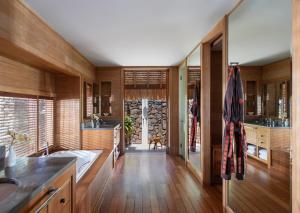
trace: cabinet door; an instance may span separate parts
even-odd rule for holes
[[[62,185],[58,193],[53,198],[49,203],[48,212],[51,213],[71,213],[71,182],[69,178],[63,185]]]
[[[247,143],[253,144],[256,145],[257,143],[257,128],[255,127],[251,127],[245,126],[246,135],[247,139]]]

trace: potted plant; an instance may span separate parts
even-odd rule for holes
[[[21,133],[14,130],[8,130],[7,133],[11,138],[11,141],[9,145],[8,154],[6,158],[6,165],[7,167],[11,167],[15,166],[16,162],[16,154],[13,146],[14,146],[15,143],[20,142],[30,141],[30,140],[29,136],[25,133]]]
[[[130,144],[131,142],[131,138],[133,131],[134,126],[134,122],[132,118],[128,116],[126,116],[124,122],[125,134],[125,138],[126,144]]]

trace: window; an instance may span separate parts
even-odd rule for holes
[[[49,99],[41,99],[40,97],[39,102],[39,150],[46,148],[47,143],[49,148],[49,146],[53,145],[54,141],[54,136],[53,138],[54,132],[54,115],[53,117],[54,112],[53,105],[54,105],[53,100]]]
[[[19,142],[14,145],[17,156],[27,156],[35,153],[45,148],[45,144],[48,142],[49,145],[53,145],[53,100],[41,99],[34,97],[17,96],[13,95],[8,96],[0,95],[0,145],[5,145],[8,149],[8,146],[11,140],[10,136],[7,135],[7,131],[13,129],[19,132],[26,133],[30,136],[31,140],[28,142]]]

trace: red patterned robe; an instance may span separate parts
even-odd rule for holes
[[[243,87],[240,74],[240,70],[238,66],[234,66],[229,68],[229,74],[227,88],[225,96],[224,105],[224,111],[223,116],[225,123],[224,133],[223,138],[222,150],[223,156],[222,155],[221,175],[223,179],[230,180],[231,178],[231,174],[235,172],[237,179],[242,180],[244,179],[246,160],[247,155],[246,152],[247,145],[246,144],[246,138],[244,126],[243,124],[244,120],[244,108],[243,91]],[[236,167],[236,171],[235,171],[234,158],[234,149],[235,147]]]

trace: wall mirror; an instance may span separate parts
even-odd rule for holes
[[[290,212],[291,191],[290,134],[290,125],[291,77],[291,57],[290,53],[291,39],[291,0],[285,0],[252,0],[243,2],[229,15],[228,38],[228,56],[229,62],[239,62],[244,89],[245,107],[245,124],[247,143],[247,165],[245,179],[241,181],[236,180],[234,174],[231,180],[226,181],[227,187],[226,197],[227,205],[235,212]]]
[[[90,84],[86,82],[84,84],[84,117],[86,118],[90,117],[93,113],[93,88],[92,84]]]
[[[201,65],[200,61],[201,55],[201,46],[197,46],[187,59],[187,102],[188,110],[187,108],[188,118],[188,144],[187,142],[188,157],[187,159],[191,166],[194,171],[200,176],[201,170],[201,153],[200,130],[200,84],[201,80],[200,76],[201,70]]]
[[[101,116],[105,116],[103,117],[110,116],[112,113],[112,109],[111,105],[112,99],[112,87],[111,82],[107,81],[102,81],[100,86],[101,98]]]

